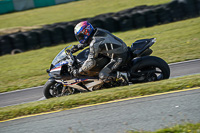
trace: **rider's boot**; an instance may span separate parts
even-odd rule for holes
[[[117,71],[117,78],[119,79],[123,79],[126,85],[128,85],[129,84],[128,75],[126,72],[121,72]]]

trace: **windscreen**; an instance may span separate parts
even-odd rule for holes
[[[63,48],[65,49],[62,49],[54,59],[52,62],[52,66],[53,64],[54,66],[61,61],[65,59],[67,59],[67,53],[66,55],[65,50],[69,48],[70,47],[72,46],[70,44],[70,46]]]

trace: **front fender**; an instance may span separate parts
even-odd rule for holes
[[[55,82],[55,78],[51,77],[47,80],[50,82]]]

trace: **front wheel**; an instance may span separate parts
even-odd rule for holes
[[[44,92],[43,90],[44,95],[47,99],[55,97],[62,97],[60,96],[75,94],[73,93],[77,92],[74,88],[68,87],[62,87],[64,86],[60,83],[58,83],[55,81],[48,80],[44,86]]]
[[[130,81],[131,79],[132,83],[136,83],[147,82],[156,81],[160,80],[167,79],[170,77],[170,69],[168,64],[162,59],[158,57],[152,56],[146,56],[144,57],[143,57],[133,60],[133,63],[130,72],[130,76],[131,74]]]

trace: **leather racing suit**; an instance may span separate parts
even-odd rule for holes
[[[98,54],[102,54],[110,58],[110,62],[100,71],[99,76],[100,79],[105,81],[106,80],[111,76],[116,76],[116,74],[111,72],[115,71],[118,68],[126,61],[128,48],[127,47],[125,43],[120,39],[109,32],[109,31],[98,28],[94,30],[95,31],[91,41],[89,45],[90,49],[90,52],[87,59],[79,70],[79,73],[82,74],[85,72],[86,72],[93,68],[96,64],[96,60],[95,60],[98,56]],[[82,49],[88,45],[84,45],[80,46],[79,47],[78,49]]]

